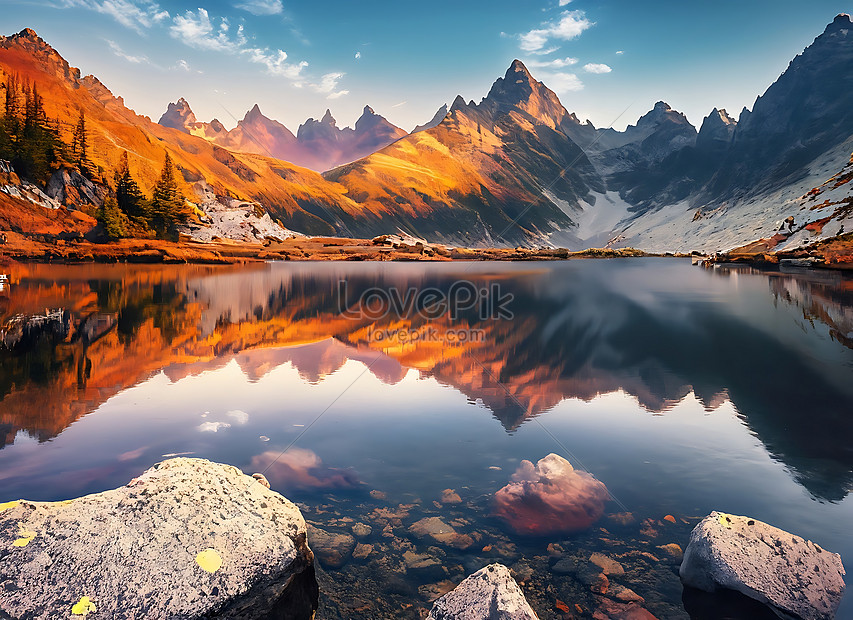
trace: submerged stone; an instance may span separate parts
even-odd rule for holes
[[[566,459],[552,453],[540,460],[535,466],[528,460],[523,460],[509,483],[495,494],[496,514],[504,519],[520,534],[540,535],[584,530],[603,516],[605,503],[610,497],[605,485],[586,472],[577,472]]]
[[[814,543],[762,522],[746,517],[713,512],[698,524],[691,534],[680,569],[681,580],[686,585],[708,592],[723,588],[736,591],[785,613],[806,620],[829,620],[833,618],[843,595],[845,570],[839,555],[825,550]]]
[[[537,618],[507,567],[500,564],[491,564],[476,572],[465,579],[453,590],[435,601],[427,620],[536,620]]]
[[[307,544],[306,526],[298,507],[234,467],[200,459],[178,458],[159,463],[123,487],[64,502],[18,502],[0,513],[0,616],[9,618],[48,619],[88,614],[101,618],[200,618],[215,615],[231,618],[285,618],[293,620],[310,619],[319,602],[312,553]],[[24,529],[36,534],[26,546],[12,545]]]

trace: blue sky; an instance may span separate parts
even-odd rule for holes
[[[698,125],[713,107],[725,108],[735,116],[754,101],[839,12],[853,12],[853,1],[811,0],[807,3],[778,0],[719,1],[714,3],[624,0],[435,0],[426,3],[409,0],[316,1],[292,0],[161,0],[4,0],[1,34],[10,34],[31,27],[85,74],[95,74],[130,107],[157,120],[169,102],[185,96],[201,121],[217,118],[230,128],[256,102],[267,116],[280,120],[294,131],[308,116],[319,118],[328,106],[341,126],[353,124],[366,104],[406,130],[429,119],[440,105],[458,95],[479,101],[515,57],[523,60],[535,76],[558,93],[566,108],[599,126],[623,128],[663,99]]]

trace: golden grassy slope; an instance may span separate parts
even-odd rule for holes
[[[81,111],[86,115],[91,160],[110,178],[123,151],[128,151],[132,172],[144,191],[149,194],[159,176],[167,151],[183,175],[185,195],[194,196],[189,184],[204,179],[220,194],[261,202],[277,217],[296,228],[321,233],[333,233],[334,229],[327,221],[305,210],[303,206],[316,205],[333,213],[349,208],[343,188],[326,181],[317,173],[285,162],[257,155],[230,152],[203,139],[161,126],[125,107],[122,99],[115,96],[93,76],[82,77],[54,50],[29,29],[17,35],[0,38],[0,80],[12,73],[37,84],[48,117],[59,119],[63,139],[70,143],[72,131]]]

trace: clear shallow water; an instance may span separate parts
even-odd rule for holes
[[[167,455],[184,454],[230,463],[248,472],[265,471],[274,488],[300,503],[309,522],[332,533],[347,533],[354,522],[368,523],[373,554],[325,569],[320,617],[416,617],[434,595],[491,560],[513,565],[541,618],[561,617],[560,602],[586,618],[602,604],[584,580],[591,552],[601,552],[622,562],[626,575],[610,579],[645,598],[644,607],[659,617],[687,617],[676,565],[659,547],[671,542],[684,546],[694,523],[713,509],[749,515],[808,538],[848,559],[853,556],[851,492],[853,473],[853,281],[836,273],[759,272],[746,268],[700,269],[680,260],[645,259],[549,263],[445,264],[274,264],[232,268],[193,266],[16,266],[0,299],[1,318],[63,307],[68,334],[30,336],[0,358],[0,499],[58,500],[119,486]],[[605,483],[612,494],[603,518],[584,532],[523,538],[493,514],[493,498],[524,459],[535,462],[553,451]],[[369,288],[447,292],[459,279],[512,296],[507,317],[482,316],[481,308],[464,309],[455,320],[398,311],[346,319],[339,302],[341,279],[351,302]],[[414,522],[436,515],[475,543],[464,549],[422,538],[408,530]],[[407,564],[406,551],[436,559],[430,566]],[[441,503],[444,489],[455,489],[461,503]],[[853,604],[847,596],[838,617],[853,618]],[[567,559],[573,570],[554,567]]]

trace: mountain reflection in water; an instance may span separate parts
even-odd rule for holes
[[[173,382],[236,362],[249,379],[257,380],[285,363],[293,364],[304,381],[318,383],[352,359],[361,362],[385,384],[398,384],[411,369],[451,387],[488,408],[509,433],[569,397],[587,400],[619,390],[634,397],[646,412],[661,414],[692,395],[710,412],[728,400],[773,457],[786,464],[794,478],[815,497],[835,502],[844,498],[853,484],[853,418],[853,280],[836,273],[760,271],[735,266],[704,270],[674,259],[621,260],[558,263],[488,264],[280,264],[227,267],[188,266],[16,265],[10,272],[11,287],[0,298],[0,317],[5,327],[14,316],[43,314],[46,309],[61,309],[69,322],[66,330],[32,330],[0,355],[0,444],[12,444],[20,431],[46,442],[115,395],[161,372]],[[373,286],[446,290],[459,278],[481,287],[496,283],[512,296],[512,319],[482,318],[473,310],[457,318],[386,315],[376,320],[347,318],[340,313],[338,281],[345,280],[350,298]],[[407,342],[372,341],[376,330],[423,332],[428,328],[440,338]],[[482,339],[453,343],[439,336],[460,328],[481,330]]]

